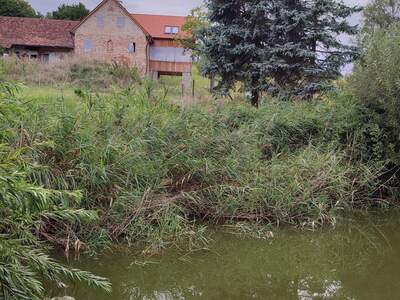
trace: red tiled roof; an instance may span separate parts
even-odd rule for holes
[[[177,26],[180,28],[179,30],[181,33],[181,28],[186,21],[186,17],[182,16],[172,16],[160,15],[138,14],[132,14],[133,18],[149,33],[151,37],[156,38],[174,39],[176,36],[169,34],[165,34],[165,26]]]
[[[36,46],[58,47],[69,48],[74,48],[74,42],[73,37],[70,31],[80,22],[73,21],[56,20],[32,18],[10,17],[0,17],[0,46],[7,48],[11,47],[13,45]]]

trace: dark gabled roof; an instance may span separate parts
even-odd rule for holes
[[[0,17],[0,47],[9,48],[13,45],[34,46],[61,47],[59,48],[74,48],[74,42],[71,30],[80,22],[72,21],[31,18],[13,17]]]

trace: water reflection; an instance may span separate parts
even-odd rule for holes
[[[246,239],[222,232],[215,233],[211,251],[198,252],[191,255],[189,261],[178,260],[182,253],[171,251],[157,258],[151,258],[152,263],[139,264],[134,256],[116,254],[95,259],[83,259],[75,265],[111,279],[113,283],[113,294],[109,295],[80,286],[75,286],[62,293],[76,296],[77,300],[83,299],[132,300],[229,299],[298,299],[304,300],[315,299],[400,299],[400,236],[397,229],[400,224],[400,213],[392,215],[357,218],[335,229],[326,229],[315,232],[302,232],[291,230],[278,230],[271,241]]]

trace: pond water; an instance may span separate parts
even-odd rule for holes
[[[113,293],[109,294],[81,286],[74,286],[61,293],[72,296],[79,300],[112,300],[155,299],[159,300],[194,299],[400,299],[400,213],[386,215],[373,215],[361,218],[348,218],[334,229],[330,228],[320,229],[316,231],[304,231],[289,229],[279,229],[273,232],[275,237],[265,240],[246,238],[227,233],[222,229],[212,235],[213,241],[209,246],[209,250],[199,251],[188,255],[171,249],[158,257],[139,258],[133,255],[116,253],[95,258],[81,257],[79,261],[69,262],[73,265],[109,278],[113,285]]]

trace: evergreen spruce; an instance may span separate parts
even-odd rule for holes
[[[357,27],[349,25],[346,18],[360,9],[356,7],[349,7],[340,2],[333,0],[279,0],[273,1],[261,0],[207,0],[211,26],[197,33],[202,41],[202,53],[208,60],[203,66],[203,72],[211,76],[219,76],[221,80],[219,86],[220,90],[226,93],[233,87],[236,82],[242,82],[251,94],[251,101],[252,105],[258,105],[260,92],[268,92],[279,96],[307,98],[320,91],[325,90],[331,87],[331,80],[339,76],[342,67],[353,60],[358,52],[356,47],[346,45],[339,41],[338,36],[343,33],[353,35],[357,33]]]

